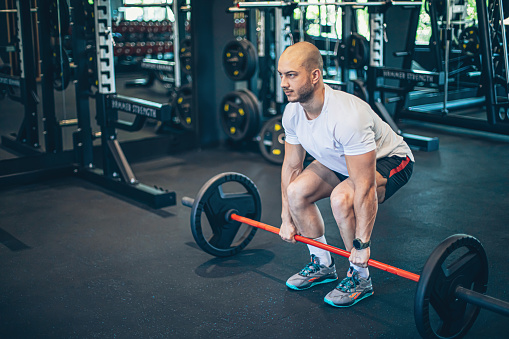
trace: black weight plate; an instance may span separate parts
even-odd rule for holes
[[[261,120],[262,118],[260,113],[260,109],[258,100],[253,93],[246,89],[242,89],[238,91],[240,99],[246,104],[247,108],[248,115],[250,119],[249,122],[244,139],[249,139],[255,136],[259,132]]]
[[[175,114],[180,124],[184,129],[189,130],[194,130],[194,125],[192,107],[192,98],[193,100],[192,91],[192,86],[189,84],[187,84],[178,89],[176,93],[174,106],[175,108]]]
[[[67,52],[63,49],[62,49],[57,45],[53,50],[52,56],[53,78],[53,86],[55,90],[61,91],[65,90],[68,86],[71,79],[71,72],[69,58]]]
[[[52,0],[50,4],[49,10],[50,14],[50,32],[51,36],[55,37],[64,36],[69,34],[70,20],[69,8],[67,0]]]
[[[223,65],[226,75],[231,79],[235,81],[251,79],[256,69],[257,63],[257,54],[254,46],[249,40],[244,39],[242,40],[234,40],[229,42],[225,47],[223,51]]]
[[[282,164],[284,159],[285,143],[284,141],[285,137],[285,132],[282,125],[282,116],[276,116],[266,121],[261,130],[259,136],[259,146],[262,156],[267,160],[272,163],[280,165]]]
[[[214,176],[200,189],[194,201],[191,214],[191,229],[196,243],[207,253],[221,257],[231,256],[241,251],[253,238],[258,229],[232,220],[226,220],[226,213],[231,210],[235,210],[237,214],[254,220],[259,221],[261,216],[261,199],[256,185],[247,177],[239,173],[228,172]],[[201,217],[204,212],[204,218]]]
[[[348,67],[352,69],[358,69],[362,68],[368,64],[369,60],[369,49],[370,49],[368,40],[363,36],[357,33],[352,33],[347,39],[347,43]]]
[[[257,128],[259,125],[259,113],[255,111],[251,97],[243,91],[235,91],[226,94],[221,103],[220,108],[220,115],[222,128],[228,137],[235,141],[247,139],[253,136],[257,133]]]
[[[181,64],[181,68],[184,73],[190,75],[192,74],[192,42],[190,38],[185,38],[182,42],[181,40],[180,47],[179,56]]]
[[[470,54],[478,55],[480,52],[480,45],[479,32],[477,26],[470,26],[463,29],[459,36],[459,42],[460,46],[465,53]]]
[[[260,129],[262,119],[261,108],[260,102],[254,93],[247,89],[238,90],[246,95],[242,96],[247,102],[253,117],[252,123],[250,123],[250,127],[248,132],[248,136],[251,137],[257,135]]]
[[[460,234],[451,236],[445,240],[432,252],[425,265],[418,283],[414,306],[414,315],[418,332],[425,338],[458,338],[464,336],[473,324],[479,312],[479,307],[455,298],[455,288],[461,286],[482,293],[486,292],[488,279],[488,263],[486,254],[480,242],[472,236]]]

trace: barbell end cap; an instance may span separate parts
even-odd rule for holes
[[[238,214],[239,212],[239,211],[235,209],[232,209],[228,210],[225,214],[225,218],[226,222],[231,222],[232,220],[231,215],[234,214]]]
[[[183,197],[182,200],[182,204],[185,206],[190,207],[192,208],[194,204],[195,199],[188,197]]]

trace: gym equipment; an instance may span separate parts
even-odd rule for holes
[[[0,71],[0,100],[4,99],[7,96],[15,101],[19,101],[22,99],[15,96],[15,92],[14,87],[18,88],[21,86],[20,77],[13,76],[9,75],[10,71],[10,66],[4,65]]]
[[[97,89],[94,95],[96,108],[96,121],[101,130],[98,134],[93,133],[90,120],[89,97],[90,92],[89,53],[93,49],[87,48],[88,32],[77,29],[73,31],[73,39],[75,43],[73,53],[75,58],[77,78],[76,83],[77,90],[76,101],[79,128],[73,134],[76,174],[85,179],[96,183],[118,193],[156,208],[160,208],[175,205],[176,201],[176,196],[175,192],[145,185],[138,181],[117,138],[117,129],[122,129],[128,131],[136,131],[142,128],[144,123],[147,118],[155,119],[159,121],[172,121],[172,106],[167,103],[157,103],[146,100],[118,95],[116,89],[115,72],[113,58],[113,40],[112,35],[108,33],[112,24],[111,5],[109,0],[94,0],[93,9],[95,43],[93,50],[98,51],[95,61],[95,74]],[[93,141],[99,136],[101,140],[100,156],[102,156],[101,167],[96,166],[97,157],[93,151]],[[80,13],[89,7],[86,2],[77,1],[72,6],[74,13]],[[118,111],[130,113],[135,115],[134,121],[129,122],[118,119]],[[74,15],[78,23],[75,27],[84,27],[86,18],[79,15]]]
[[[192,75],[192,42],[190,38],[186,38],[180,43],[179,60],[180,58],[182,72],[188,75]]]
[[[243,80],[247,80],[251,78],[256,70],[258,57],[257,56],[255,48],[249,40],[245,39],[233,40],[227,43],[223,51],[223,65],[226,75],[231,79],[235,81]]]
[[[1,161],[0,186],[29,183],[47,178],[59,178],[65,175],[76,175],[117,193],[156,208],[176,205],[176,192],[142,184],[137,180],[127,159],[131,157],[130,153],[125,154],[117,137],[117,128],[132,132],[141,129],[147,117],[167,122],[172,120],[172,105],[156,103],[144,100],[117,95],[116,90],[112,35],[110,29],[112,21],[110,0],[94,0],[93,4],[80,0],[72,0],[70,8],[73,12],[72,53],[77,118],[57,121],[54,110],[54,88],[64,89],[68,82],[65,72],[60,75],[62,64],[69,58],[52,51],[52,46],[62,46],[50,35],[49,4],[38,6],[39,20],[39,48],[42,58],[41,68],[43,76],[41,80],[45,145],[45,152],[39,151],[37,104],[41,103],[37,91],[35,60],[33,31],[30,2],[18,1],[17,13],[20,31],[18,35],[21,57],[21,77],[0,75],[0,86],[6,86],[7,95],[12,95],[9,91],[18,86],[22,96],[20,100],[25,108],[25,117],[15,140],[10,136],[2,136],[2,145],[23,154],[32,155],[30,159],[18,158]],[[77,125],[72,135],[73,150],[62,150],[61,127]],[[143,153],[157,143],[171,140],[157,136],[148,147],[145,141],[126,143],[129,152],[141,144]],[[93,131],[89,104],[92,96],[95,100],[97,124],[101,132]],[[119,120],[118,110],[136,115],[133,122]],[[192,144],[191,136],[181,134],[179,143]],[[92,144],[100,138],[101,147]],[[91,93],[91,85],[95,86],[95,93]]]
[[[24,110],[24,117],[19,129],[15,135],[2,136],[2,145],[16,151],[21,154],[40,154],[39,126],[38,121],[37,106],[41,100],[38,94],[37,81],[36,77],[37,71],[36,64],[37,66],[36,54],[33,43],[34,39],[35,23],[32,18],[32,9],[29,3],[21,1],[16,3],[18,7],[15,11],[16,13],[16,20],[18,24],[17,39],[16,45],[20,48],[19,56],[20,60],[20,76],[12,76],[2,75],[2,83],[9,86],[7,94],[11,99],[22,102]],[[19,87],[20,97],[13,95],[12,89]]]
[[[257,219],[261,218],[261,199],[256,185],[247,177],[238,173],[229,172],[220,174],[210,179],[200,190],[197,195],[196,199],[183,198],[183,204],[192,208],[191,217],[192,231],[197,244],[205,251],[210,254],[221,257],[225,257],[233,255],[241,251],[253,238],[257,230],[256,228],[250,228],[239,232],[241,223],[236,222],[226,219],[226,212],[232,209],[252,218]],[[223,185],[232,182],[241,185],[244,193],[228,193],[223,189]],[[206,214],[213,232],[212,236],[208,238],[209,233],[206,224],[202,224],[202,213]],[[236,236],[240,233],[240,237]]]
[[[220,112],[221,124],[224,131],[229,138],[235,141],[245,140],[252,137],[258,132],[261,118],[258,100],[254,94],[248,90],[244,89],[245,90],[234,91],[226,94],[221,103],[220,108]]]
[[[259,134],[258,138],[258,143],[260,151],[263,157],[268,161],[272,163],[280,165],[283,163],[284,157],[285,146],[284,142],[285,138],[285,132],[282,125],[282,116],[275,116],[265,122]]]
[[[144,58],[140,63],[140,68],[147,71],[147,77],[132,80],[125,83],[125,87],[149,87],[153,85],[156,80],[160,81],[165,87],[170,88],[174,87],[175,81],[175,62],[171,61],[155,59]],[[115,48],[116,49],[121,44],[117,44]],[[120,47],[123,51],[123,45]],[[119,54],[123,54],[123,52],[119,52]]]
[[[107,96],[106,107],[113,110],[117,110],[133,114],[144,117],[155,119],[159,121],[167,121],[171,120],[171,105],[167,104],[161,104],[148,101],[148,100],[133,98],[116,94],[111,94]]]
[[[363,68],[368,65],[369,61],[369,57],[370,47],[368,40],[363,36],[355,32],[348,36],[346,44],[347,54],[347,62],[348,68],[353,69],[359,69]]]
[[[366,85],[363,80],[357,79],[351,80],[352,84],[353,82],[353,94],[359,98],[366,102],[369,102],[369,97]]]
[[[71,78],[71,70],[70,66],[69,57],[65,49],[61,48],[61,45],[56,45],[53,50],[52,54],[53,72],[53,88],[56,90],[61,91],[65,90],[68,86],[70,82]]]
[[[183,86],[176,91],[175,104],[174,102],[175,112],[175,117],[177,121],[184,129],[189,130],[194,130],[194,125],[192,107],[192,98],[193,100],[192,92],[192,88],[191,83]]]
[[[478,55],[480,54],[480,49],[479,32],[477,26],[471,26],[462,30],[459,36],[459,40],[460,46],[464,52],[471,54]]]
[[[417,328],[422,337],[462,337],[473,324],[480,310],[476,305],[481,306],[476,300],[481,300],[487,288],[488,276],[488,263],[486,254],[480,242],[473,237],[464,235],[453,235],[440,244],[432,253],[425,264],[417,289],[415,300],[414,313]],[[434,308],[442,324],[434,324],[430,319],[430,304]],[[475,300],[469,303],[469,295],[475,295]],[[507,315],[509,315],[509,309],[505,309]]]
[[[70,20],[69,7],[67,1],[52,0],[49,4],[50,33],[52,37],[57,37],[67,35],[69,31],[70,24]]]
[[[472,236],[458,233],[446,239],[438,245],[429,257],[420,276],[416,274],[370,259],[368,265],[410,280],[418,282],[414,302],[414,316],[419,333],[426,338],[460,338],[466,334],[474,322],[481,307],[509,317],[509,303],[483,294],[486,292],[488,279],[488,264],[486,254],[481,243]],[[207,253],[221,257],[228,257],[241,251],[253,238],[258,228],[274,233],[279,234],[278,228],[257,221],[261,215],[261,201],[258,189],[250,179],[240,173],[226,172],[213,177],[201,188],[195,199],[185,197],[181,200],[184,206],[191,207],[191,228],[197,244]],[[321,243],[311,239],[296,235],[296,241],[315,246],[348,258],[350,253],[335,247]],[[430,322],[430,304],[436,312],[438,317],[436,327]],[[209,238],[202,216],[204,212],[213,234]],[[233,182],[243,187],[240,192],[230,186]],[[253,226],[244,230],[238,235],[243,224]]]

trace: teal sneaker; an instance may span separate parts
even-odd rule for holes
[[[360,277],[358,272],[351,266],[346,276],[335,289],[326,295],[323,302],[335,307],[349,307],[370,296],[374,294],[370,277],[366,278]]]
[[[335,281],[339,278],[337,277],[335,266],[333,258],[330,266],[320,265],[320,259],[314,255],[311,255],[311,262],[303,269],[298,273],[289,278],[286,283],[287,287],[294,290],[304,290],[312,287],[319,284],[327,283]]]

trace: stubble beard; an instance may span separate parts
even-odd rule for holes
[[[289,102],[293,102],[304,103],[308,101],[312,98],[314,90],[314,87],[311,82],[307,82],[306,84],[297,91],[294,91],[294,94],[296,94],[296,98],[292,100],[288,99]]]

